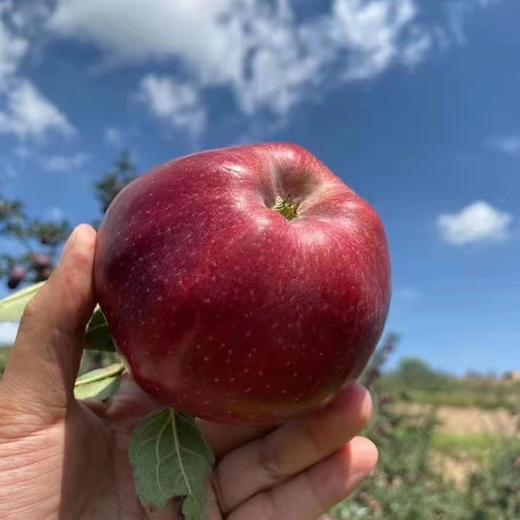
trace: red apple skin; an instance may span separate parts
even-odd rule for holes
[[[390,262],[383,225],[372,208],[305,149],[292,144],[272,143],[206,151],[167,162],[129,184],[113,201],[100,227],[95,256],[95,289],[119,351],[126,360],[134,379],[145,391],[178,410],[213,421],[242,424],[276,424],[296,416],[323,403],[360,374],[380,338],[388,310],[390,295]],[[299,202],[298,216],[290,221],[272,208],[277,195]]]

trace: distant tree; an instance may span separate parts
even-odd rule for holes
[[[400,361],[398,369],[393,372],[390,376],[394,381],[406,388],[434,388],[439,386],[446,381],[446,376],[435,371],[422,360],[417,358],[405,358]]]
[[[32,218],[28,216],[22,203],[17,199],[10,200],[0,191],[0,236],[14,240],[16,244],[14,251],[0,252],[0,278],[4,279],[10,289],[15,289],[24,282],[33,283],[47,279],[55,264],[59,247],[70,232],[70,226],[67,220],[63,219],[57,222]]]
[[[465,377],[467,379],[475,379],[480,380],[485,378],[485,376],[480,372],[476,370],[470,369],[469,368],[466,372]]]
[[[104,175],[102,179],[95,184],[95,195],[101,205],[101,209],[103,213],[107,210],[112,201],[123,188],[137,176],[137,171],[128,151],[123,151],[118,159],[116,160],[112,169]]]
[[[45,280],[49,277],[58,259],[58,254],[63,243],[71,231],[71,227],[67,219],[55,221],[32,218],[27,213],[23,204],[20,200],[7,198],[3,193],[0,185],[0,237],[9,238],[15,241],[16,246],[7,251],[0,251],[0,280],[4,280],[8,288],[13,290],[26,283],[33,283]],[[136,168],[127,151],[123,151],[114,164],[113,168],[102,177],[94,186],[94,193],[100,204],[101,213],[105,212],[114,198],[137,174]],[[96,221],[95,226],[100,222]]]

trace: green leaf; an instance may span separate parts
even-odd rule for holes
[[[183,512],[185,520],[203,520],[208,480],[214,460],[213,454],[201,436],[192,417],[179,413],[172,409],[167,409],[148,416],[134,431],[130,440],[129,453],[138,495],[143,504],[158,509],[164,508],[168,500],[175,497],[184,497]]]
[[[83,375],[78,378],[75,383],[74,392],[76,399],[98,399],[103,400],[108,398],[115,393],[119,384],[121,374],[124,369],[123,363],[116,363],[104,368],[94,370]]]
[[[98,305],[95,310],[87,326],[87,329],[85,337],[85,348],[90,350],[107,351],[112,352],[116,350],[113,342],[108,324],[101,310]]]
[[[27,287],[1,300],[0,301],[0,322],[4,322],[8,321],[15,322],[20,321],[21,318],[26,305],[32,298],[45,282],[41,282]]]

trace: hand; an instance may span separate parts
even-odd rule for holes
[[[164,512],[145,511],[136,497],[127,451],[131,431],[145,415],[161,406],[137,387],[128,374],[124,376],[118,393],[107,402],[74,400],[73,388],[81,356],[84,330],[95,304],[92,283],[95,231],[87,226],[79,226],[68,240],[59,265],[47,282],[29,304],[23,317],[10,361],[0,385],[0,519],[5,520],[88,520],[129,520],[179,518],[178,503],[171,502]],[[206,518],[212,520],[226,518],[230,520],[313,520],[353,491],[376,464],[377,452],[371,441],[355,436],[368,420],[371,408],[369,394],[359,385],[351,385],[325,408],[308,416],[273,429],[235,427],[199,421],[200,429],[216,455],[217,461],[210,484]]]

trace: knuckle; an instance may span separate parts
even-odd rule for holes
[[[268,485],[276,484],[289,476],[289,472],[284,468],[283,459],[274,447],[265,442],[260,442],[258,452],[259,460],[259,464],[265,475]]]
[[[320,510],[324,512],[330,508],[330,501],[324,496],[320,485],[313,482],[308,472],[304,474],[304,479],[306,490],[312,501],[315,505],[315,510]]]
[[[24,309],[21,320],[20,326],[25,328],[26,326],[39,318],[40,314],[40,307],[37,296],[35,296],[28,302]]]
[[[313,450],[319,454],[328,453],[329,448],[324,441],[322,433],[323,428],[319,428],[310,418],[304,421],[303,429],[304,427],[304,434],[307,439],[309,444]]]
[[[277,514],[277,508],[274,496],[272,492],[268,491],[258,495],[261,502],[261,509],[263,513],[261,517],[264,520],[280,520]]]
[[[221,464],[217,464],[217,465],[212,476],[212,483],[215,495],[215,498],[220,509],[226,514],[231,508],[231,506],[226,499],[226,495],[222,487],[222,482],[224,481],[221,475],[222,470],[221,468]]]

